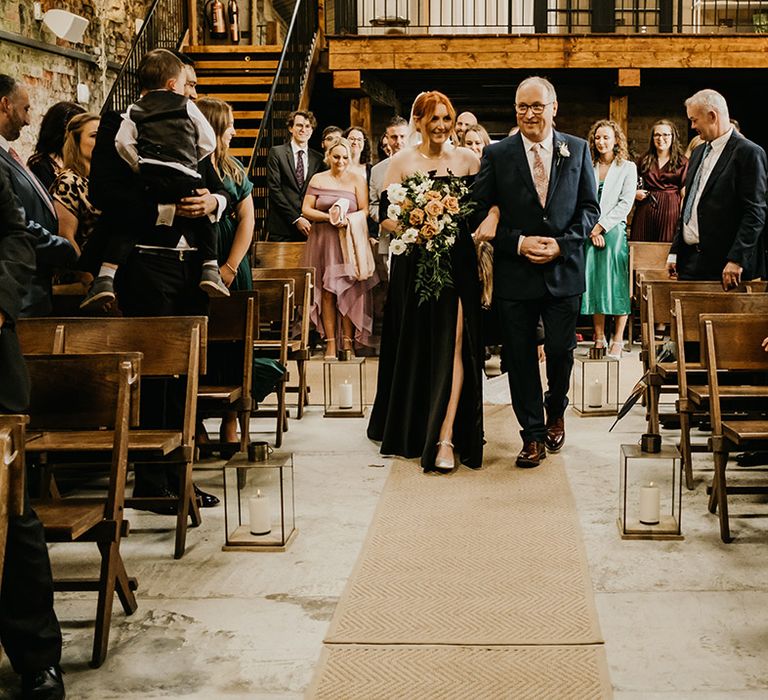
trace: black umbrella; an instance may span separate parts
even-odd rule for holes
[[[634,406],[644,393],[648,387],[648,378],[651,371],[647,371],[634,387],[625,401],[619,410],[615,421],[609,430],[610,433],[615,426],[630,410]]]

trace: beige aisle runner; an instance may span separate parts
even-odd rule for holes
[[[486,446],[483,470],[475,471],[462,467],[448,476],[424,475],[416,461],[395,460],[362,551],[334,615],[309,697],[338,700],[484,698],[608,698],[611,690],[583,544],[574,503],[561,458],[550,456],[539,469],[523,470],[512,467],[518,447],[509,406],[486,406]]]

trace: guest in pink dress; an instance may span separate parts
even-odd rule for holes
[[[634,241],[661,242],[672,242],[681,210],[681,192],[686,174],[688,162],[684,154],[675,125],[667,119],[662,119],[653,124],[648,151],[637,161],[639,178],[635,210],[631,228],[630,239]]]
[[[311,179],[303,202],[302,213],[312,224],[304,256],[304,266],[316,268],[316,280],[310,318],[326,341],[326,357],[335,357],[339,340],[342,350],[353,350],[355,342],[360,345],[369,345],[373,324],[370,289],[379,281],[376,274],[365,280],[356,279],[354,264],[344,262],[340,240],[340,230],[346,226],[346,214],[358,211],[368,212],[368,187],[364,178],[348,168],[353,153],[349,141],[343,137],[331,141],[324,156],[329,170],[315,174]]]

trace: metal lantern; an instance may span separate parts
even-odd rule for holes
[[[221,548],[225,551],[285,551],[297,533],[295,520],[293,453],[275,451],[263,455],[264,459],[254,461],[245,452],[238,452],[224,467],[225,545]]]
[[[619,360],[606,356],[595,358],[591,357],[575,356],[572,377],[571,405],[576,413],[581,416],[593,415],[604,416],[617,414],[619,406]]]
[[[365,379],[364,370],[365,358],[352,358],[348,360],[324,359],[324,417],[363,417],[365,412],[364,397],[364,383]]]
[[[681,456],[676,446],[664,445],[656,452],[645,452],[636,444],[622,444],[621,451],[618,528],[622,539],[684,540],[681,529],[682,481],[682,465]]]

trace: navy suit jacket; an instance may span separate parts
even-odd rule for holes
[[[0,330],[0,411],[19,412],[26,410],[29,398],[29,380],[15,332],[15,323],[21,310],[21,303],[35,268],[34,236],[27,228],[23,212],[4,168],[0,168],[0,308],[6,320]]]
[[[553,131],[554,150],[546,205],[542,207],[533,182],[521,135],[517,134],[485,147],[480,171],[474,186],[474,196],[479,203],[478,217],[483,218],[492,205],[500,206],[501,217],[494,242],[494,294],[502,299],[519,300],[540,298],[548,293],[555,297],[567,297],[583,293],[585,288],[584,273],[585,239],[598,220],[600,212],[596,190],[594,172],[587,142],[576,137]],[[547,264],[534,264],[518,253],[518,243],[521,235],[530,235],[552,237],[558,242],[562,255]]]
[[[52,277],[54,268],[69,266],[77,260],[77,253],[68,240],[54,233],[58,230],[58,220],[49,203],[33,183],[33,176],[10,156],[4,149],[0,148],[0,168],[4,169],[16,196],[23,207],[26,223],[35,240],[35,252],[36,268],[21,303],[20,316],[41,316],[50,315],[52,308]]]
[[[272,147],[269,152],[267,163],[267,180],[269,192],[269,210],[267,227],[269,240],[302,242],[306,240],[293,223],[301,214],[303,201],[309,181],[314,174],[325,169],[322,156],[312,149],[308,149],[304,185],[300,188],[296,179],[294,159],[291,145],[288,143]]]
[[[696,278],[719,280],[726,262],[733,261],[744,268],[742,278],[747,280],[760,276],[764,271],[762,232],[766,223],[766,153],[761,147],[745,138],[734,130],[727,142],[704,187],[697,208],[699,236],[699,257],[692,273]],[[677,254],[677,270],[686,270],[686,258],[693,250],[683,239],[682,215],[669,253]],[[694,177],[701,164],[705,148],[702,144],[693,151],[685,180],[686,192],[690,192]]]

